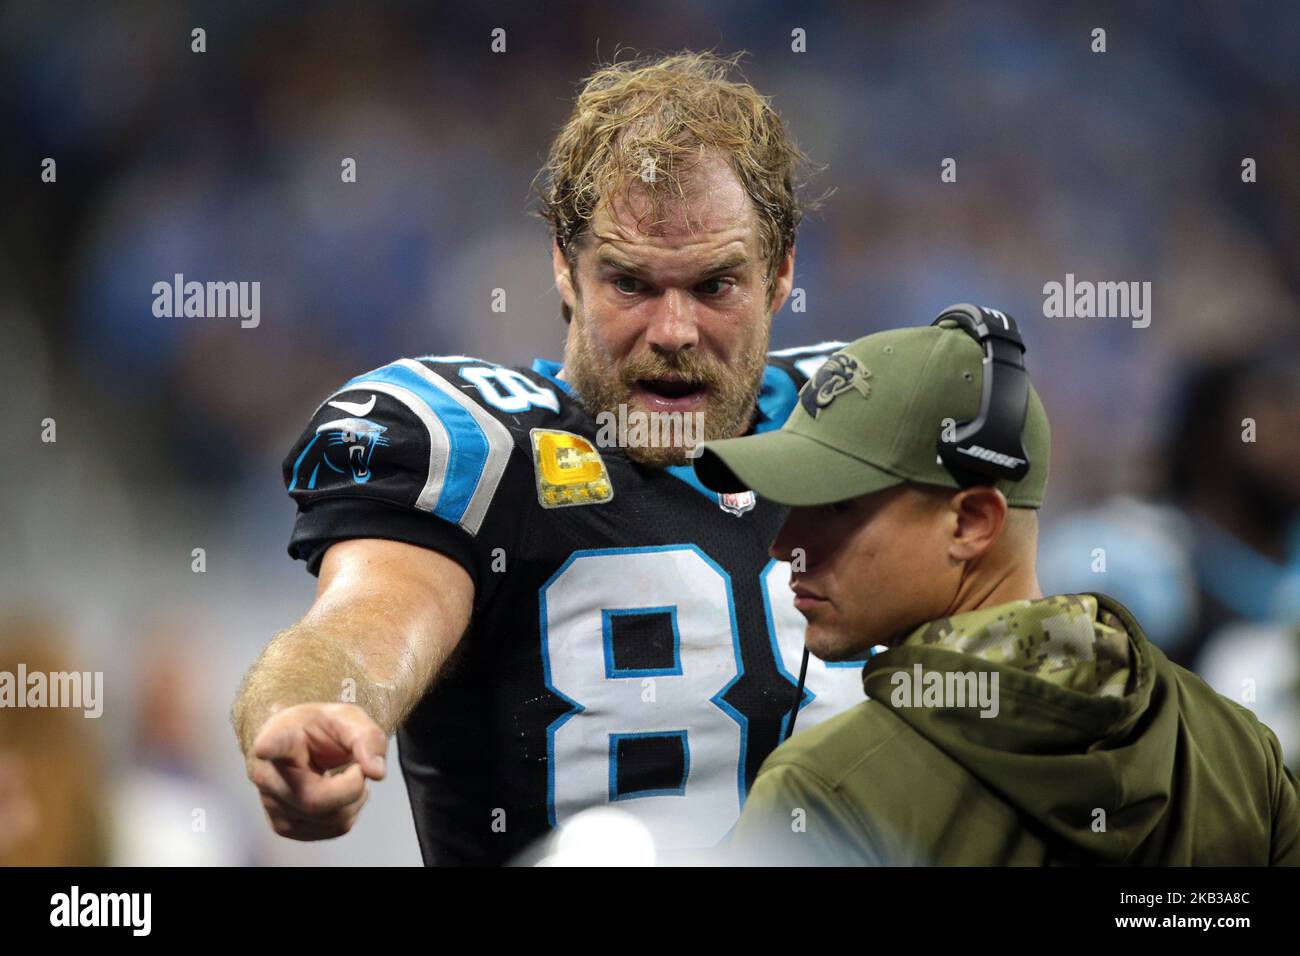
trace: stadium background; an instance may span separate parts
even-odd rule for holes
[[[10,2],[0,14],[5,134],[0,145],[0,323],[6,463],[0,483],[0,665],[105,671],[105,717],[93,722],[51,712],[0,712],[0,770],[20,759],[42,815],[44,861],[410,864],[420,861],[397,764],[348,837],[319,845],[277,840],[266,826],[225,718],[239,677],[264,643],[308,606],[314,582],[284,551],[294,510],[280,483],[280,460],[319,400],[345,378],[401,355],[465,353],[511,364],[560,355],[563,336],[544,225],[529,215],[529,184],[582,76],[620,50],[747,49],[744,73],[773,103],[820,170],[807,193],[834,192],[800,229],[795,285],[807,291],[807,312],[774,317],[774,349],[924,322],[955,300],[993,304],[1020,318],[1055,438],[1043,555],[1045,588],[1107,590],[1130,602],[1172,651],[1193,631],[1195,503],[1169,504],[1170,446],[1190,375],[1210,363],[1295,356],[1300,290],[1300,5],[1256,2],[1087,4],[1073,10],[997,1],[972,4],[625,3],[614,5],[96,3]],[[1259,702],[1293,756],[1300,750],[1295,661],[1278,641],[1300,603],[1295,596],[1215,637],[1272,688]],[[190,279],[261,281],[261,325],[242,330],[237,319],[155,319],[151,286],[178,273]],[[1152,322],[1043,318],[1042,285],[1065,277],[1152,282]],[[1300,501],[1299,403],[1281,402],[1260,426],[1258,470],[1282,500]],[[1208,433],[1200,450],[1208,458],[1242,453],[1214,445],[1235,428]],[[1108,548],[1106,577],[1091,572],[1092,547]],[[940,183],[941,158],[958,159],[958,182]],[[1241,183],[1242,157],[1258,161],[1259,183]],[[340,183],[341,158],[357,159],[358,182]],[[1089,51],[1092,28],[1106,28],[1108,52]],[[40,182],[42,158],[57,159],[57,183]],[[190,52],[192,28],[207,30],[207,53]],[[807,53],[791,52],[792,29],[806,30]],[[490,51],[494,27],[506,29],[507,52]],[[56,419],[57,442],[40,441],[44,418]],[[505,289],[507,311],[491,311],[492,289]],[[206,571],[192,571],[192,548],[205,549]],[[192,829],[194,807],[205,809],[206,831]]]

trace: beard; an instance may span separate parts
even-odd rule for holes
[[[565,376],[580,401],[594,418],[604,413],[617,417],[619,406],[646,416],[657,414],[647,409],[636,393],[637,382],[673,377],[706,391],[702,412],[702,427],[694,435],[696,441],[650,444],[628,443],[623,446],[629,459],[652,468],[686,464],[700,442],[735,437],[747,429],[754,417],[771,330],[764,320],[753,340],[741,348],[733,367],[695,350],[667,353],[651,352],[629,356],[618,366],[595,340],[581,308],[574,309],[573,325],[564,361]],[[670,433],[676,438],[684,438],[679,429]]]

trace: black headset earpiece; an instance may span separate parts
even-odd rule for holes
[[[984,352],[980,407],[974,419],[957,425],[951,441],[945,441],[947,428],[941,430],[937,445],[939,462],[964,486],[994,479],[1020,480],[1027,473],[1030,463],[1023,445],[1023,430],[1028,408],[1029,382],[1023,359],[1025,347],[1014,319],[1000,311],[963,303],[946,308],[931,324],[936,325],[946,320],[954,321],[981,346]]]

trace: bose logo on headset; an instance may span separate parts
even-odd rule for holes
[[[967,447],[960,447],[956,449],[963,454],[1009,468],[1015,468],[1026,460],[990,450],[977,445],[972,445]]]

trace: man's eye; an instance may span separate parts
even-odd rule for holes
[[[731,280],[721,277],[707,279],[698,285],[698,289],[707,296],[716,296],[724,294],[729,289],[732,284]]]
[[[619,291],[625,294],[635,294],[641,291],[640,286],[640,280],[629,276],[621,276],[614,279],[614,284]]]

